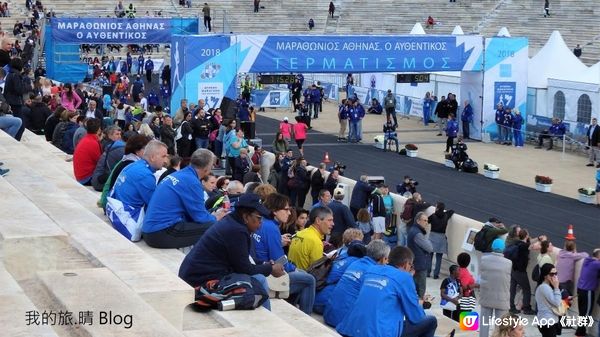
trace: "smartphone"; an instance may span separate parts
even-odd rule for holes
[[[291,238],[289,239],[292,239],[297,236],[297,233],[295,233],[289,237]]]
[[[281,256],[279,259],[278,258],[275,262],[275,264],[279,264],[284,265],[288,262],[288,259],[286,255]]]

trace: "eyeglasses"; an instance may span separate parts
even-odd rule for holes
[[[557,276],[557,272],[552,272],[547,275],[549,276]]]

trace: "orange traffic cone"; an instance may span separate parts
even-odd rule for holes
[[[565,238],[567,240],[574,240],[577,238],[574,236],[573,225],[568,225],[568,232]]]
[[[331,162],[331,160],[329,158],[328,152],[325,152],[324,159],[323,158],[323,163],[326,163],[327,164]]]

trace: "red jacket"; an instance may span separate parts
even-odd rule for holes
[[[91,177],[95,169],[97,163],[102,153],[100,143],[97,136],[94,134],[88,134],[82,138],[75,149],[73,157],[73,167],[76,180],[80,181],[85,179]]]

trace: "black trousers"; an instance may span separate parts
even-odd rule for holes
[[[463,138],[465,139],[469,139],[470,137],[470,123],[467,121],[462,121],[463,131]]]
[[[584,290],[577,288],[578,304],[578,308],[579,316],[591,316],[595,303],[594,304],[595,292],[593,291]],[[576,328],[575,336],[586,336],[586,326]]]
[[[22,106],[20,105],[10,105],[13,113],[13,116],[18,118],[22,120],[24,119],[22,113]],[[16,134],[14,138],[18,141],[20,141],[24,132],[25,128],[25,124],[23,121],[20,128]]]
[[[447,137],[446,146],[446,152],[449,152],[451,148],[454,143],[454,139],[457,137],[449,137],[451,136]]]
[[[386,118],[391,115],[393,119],[394,123],[395,127],[396,126],[398,125],[397,120],[395,109],[395,107],[393,108],[386,108]]]
[[[194,245],[206,231],[211,227],[213,223],[180,222],[172,226],[157,232],[149,233],[143,233],[143,237],[145,241],[150,247],[157,248],[162,248],[166,249],[187,247]]]
[[[150,82],[151,84],[152,74],[152,70],[146,70],[146,78],[149,84]]]

